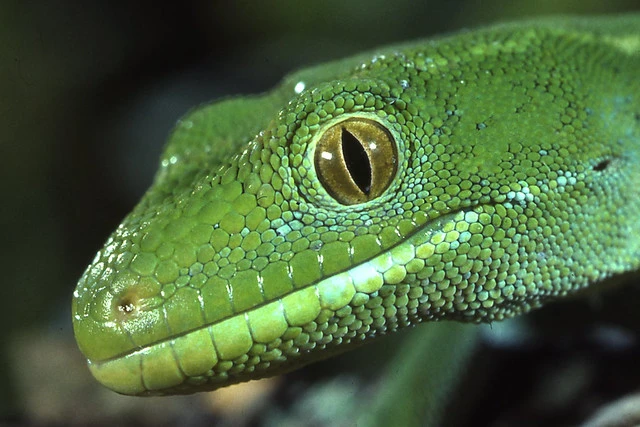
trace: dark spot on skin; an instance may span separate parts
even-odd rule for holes
[[[604,159],[594,165],[593,170],[596,171],[602,171],[606,169],[610,164],[611,163],[611,159]]]

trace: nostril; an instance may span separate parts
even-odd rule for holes
[[[135,310],[136,306],[133,301],[132,301],[128,298],[124,298],[118,303],[117,307],[118,311],[127,314],[132,312]]]
[[[129,289],[119,295],[114,295],[112,306],[113,315],[114,319],[120,322],[129,320],[133,317],[137,317],[142,308],[143,302],[138,292],[134,289]]]

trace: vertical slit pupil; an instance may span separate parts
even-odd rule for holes
[[[345,160],[346,166],[353,180],[364,194],[369,195],[371,188],[372,175],[370,162],[367,154],[359,140],[351,133],[347,129],[342,128],[341,136],[343,156]]]

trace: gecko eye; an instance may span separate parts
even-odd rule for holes
[[[380,196],[389,186],[396,173],[398,159],[396,142],[388,130],[376,121],[363,118],[352,118],[333,124],[320,135],[316,145],[315,154],[315,168],[319,179],[325,190],[342,205],[351,205],[372,200]]]

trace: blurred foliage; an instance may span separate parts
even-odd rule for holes
[[[1,222],[5,229],[2,250],[3,294],[0,378],[0,418],[21,422],[102,424],[117,418],[123,424],[180,422],[195,425],[210,419],[209,396],[143,400],[118,396],[99,387],[91,378],[73,341],[70,319],[70,300],[76,281],[96,251],[150,183],[163,142],[176,119],[191,106],[218,97],[266,90],[290,70],[379,45],[507,19],[558,13],[584,14],[638,10],[637,1],[556,0],[516,1],[447,1],[415,2],[407,0],[329,1],[144,2],[7,1],[0,4],[0,85],[0,143],[3,165]],[[343,362],[346,370],[365,357],[361,354],[331,361],[287,378],[295,384],[307,384]],[[257,397],[238,415],[227,415],[227,420],[248,422],[267,412],[264,397]],[[351,397],[363,385],[334,378],[337,383],[323,382],[327,396],[340,396],[339,389]],[[275,405],[279,423],[296,410],[294,405]],[[524,345],[515,354],[529,364],[537,354]],[[273,385],[269,399],[283,399],[281,387]],[[574,378],[576,370],[594,367],[567,367]],[[220,412],[213,418],[224,423],[225,415]],[[381,354],[392,345],[378,345]],[[584,314],[585,322],[592,322],[591,314]],[[485,372],[501,373],[495,366]],[[515,363],[512,355],[504,363]]]

